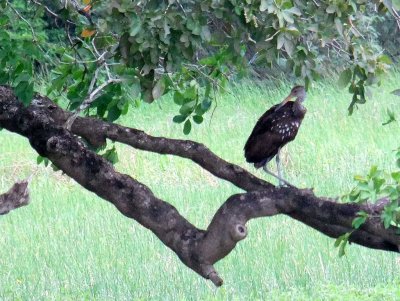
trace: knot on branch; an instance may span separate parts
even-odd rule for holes
[[[239,224],[237,224],[231,229],[230,234],[232,239],[236,242],[237,242],[246,238],[248,231],[247,233],[247,228],[245,225]]]
[[[66,155],[66,152],[63,146],[64,144],[64,140],[57,136],[52,136],[47,140],[46,147],[49,152],[53,153],[57,153],[61,152],[64,155]]]
[[[77,139],[73,139],[70,134],[69,135],[67,131],[60,129],[53,131],[49,136],[46,143],[46,147],[48,152],[54,153],[58,153],[64,155],[70,153],[77,155],[82,156],[86,153],[84,145],[81,141]]]

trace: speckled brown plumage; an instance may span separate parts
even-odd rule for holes
[[[268,110],[260,117],[253,130],[244,147],[246,160],[248,163],[254,163],[255,168],[260,168],[271,160],[284,145],[295,139],[299,128],[306,112],[306,108],[302,105],[300,101],[288,101],[288,102],[278,109],[277,109],[279,105],[275,105]]]

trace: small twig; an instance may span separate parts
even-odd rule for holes
[[[102,54],[100,54],[96,47],[95,42],[95,36],[92,40],[91,43],[94,50],[97,56],[98,56],[97,61],[104,62],[104,66],[107,74],[108,79],[112,79],[111,74],[109,67],[104,58],[108,51],[106,51]]]
[[[201,68],[203,68],[206,66],[201,66],[201,67],[197,65],[193,64],[182,63],[184,64],[182,65],[196,69],[197,73],[198,72],[205,77],[210,80],[213,84],[217,86],[225,92],[233,96],[235,95],[224,87],[217,81],[201,70]]]
[[[176,1],[182,10],[185,16],[186,18],[187,16],[187,14],[183,6],[180,2],[181,1],[177,0]]]
[[[91,95],[93,91],[95,85],[97,81],[100,70],[100,68],[97,68],[92,79],[90,84],[89,87],[88,91],[89,95]],[[83,104],[85,103],[84,101]]]
[[[273,38],[281,31],[279,30],[277,31],[271,36],[266,39],[265,40],[265,41],[269,41],[273,39]]]
[[[50,14],[54,17],[61,20],[65,20],[64,19],[50,9],[48,8],[49,7],[40,2],[36,0],[30,0],[35,4],[41,6]],[[75,23],[68,19],[69,20],[66,20],[67,23],[76,25]]]
[[[364,35],[356,28],[351,19],[351,17],[348,18],[349,24],[350,24],[352,29],[361,37],[364,39],[365,39]]]
[[[7,0],[6,2],[7,4],[21,20],[27,24],[31,31],[32,35],[34,39],[34,41],[38,41],[37,37],[34,30],[32,26],[18,11],[18,10],[13,7],[11,3]]]
[[[166,15],[172,3],[173,2],[169,2],[164,12],[164,15]]]
[[[216,90],[214,85],[212,86],[213,88],[214,96],[215,104],[214,108],[211,114],[210,119],[209,126],[211,126],[211,123],[214,116],[214,114],[218,106],[218,102]]]
[[[394,17],[395,17],[398,28],[400,31],[400,16],[394,8],[392,8],[392,12]]]
[[[312,0],[315,5],[319,8],[320,6],[321,5],[314,0]]]
[[[70,30],[70,25],[71,24],[67,23],[66,30],[68,39],[71,45],[71,47],[74,51],[75,55],[78,56],[81,61],[81,62],[78,61],[75,56],[74,60],[76,63],[80,63],[82,64],[84,68],[84,72],[82,78],[82,82],[85,77],[85,76],[88,72],[88,69],[86,64],[83,60],[82,56],[81,55],[77,49],[75,49],[76,43],[74,44],[72,39],[70,35],[69,28]],[[64,62],[59,62],[62,63]]]
[[[344,48],[340,47],[340,43],[339,46],[337,44],[339,43],[335,40],[332,40],[332,42],[325,45],[330,46],[337,52],[338,56],[340,52],[342,52],[346,54],[347,56],[351,56],[349,55],[351,54],[346,51],[342,49]]]
[[[18,10],[13,7],[11,3],[7,0],[6,2],[8,5],[21,20],[27,24],[31,31],[33,39],[33,41],[40,50],[44,53],[46,53],[46,51],[39,45],[39,41],[32,26],[18,11]]]
[[[79,114],[87,108],[93,103],[93,101],[97,99],[99,95],[98,94],[108,85],[114,83],[122,82],[124,80],[120,79],[108,79],[108,80],[99,86],[90,93],[89,97],[85,99],[78,109],[74,112],[74,114],[69,117],[65,123],[64,126],[67,130],[70,130],[74,121],[75,121]],[[92,83],[95,83],[97,79],[95,80],[92,79],[91,85],[92,87]],[[98,69],[97,68],[96,73]]]

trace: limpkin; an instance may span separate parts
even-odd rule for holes
[[[260,117],[246,143],[244,148],[246,161],[253,164],[257,168],[263,167],[266,172],[279,180],[279,185],[285,185],[293,186],[283,179],[279,155],[281,148],[289,142],[295,139],[302,121],[306,113],[306,109],[302,104],[306,97],[306,92],[304,86],[295,86],[287,97],[279,104],[273,106]],[[267,169],[268,162],[272,160],[275,155],[278,172],[278,176]],[[296,101],[289,101],[294,98]]]

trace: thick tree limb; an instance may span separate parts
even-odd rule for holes
[[[239,166],[228,162],[217,156],[201,143],[187,140],[171,139],[160,137],[154,137],[139,130],[105,122],[95,118],[84,118],[78,117],[72,125],[72,132],[77,135],[84,138],[94,147],[99,147],[105,145],[107,138],[114,141],[129,145],[137,149],[144,150],[161,154],[169,154],[189,159],[196,163],[214,175],[220,178],[228,181],[240,188],[247,191],[261,190],[275,186],[263,180],[256,177]],[[63,110],[47,98],[38,96],[34,103],[44,111],[59,125],[63,124],[74,114]]]
[[[247,236],[246,222],[253,218],[283,214],[290,216],[331,237],[336,237],[354,230],[349,241],[371,248],[399,252],[400,238],[393,229],[384,229],[380,219],[371,218],[357,230],[352,229],[351,223],[358,211],[363,210],[375,216],[382,210],[382,204],[378,205],[340,204],[328,199],[316,197],[311,191],[291,188],[275,188],[270,184],[257,178],[241,168],[222,160],[202,145],[191,141],[187,141],[152,137],[139,131],[105,123],[91,118],[78,118],[72,127],[72,132],[85,138],[93,144],[105,143],[105,137],[143,149],[163,154],[167,153],[191,159],[217,176],[227,180],[249,192],[231,196],[215,214],[207,230],[198,229],[179,214],[176,208],[156,197],[148,187],[129,176],[117,172],[111,164],[101,157],[87,149],[78,137],[62,127],[69,114],[65,112],[44,98],[38,96],[31,105],[25,108],[15,97],[9,88],[0,87],[0,126],[27,137],[33,147],[39,154],[48,158],[58,167],[84,187],[106,200],[114,204],[120,212],[126,216],[134,219],[154,233],[167,246],[173,250],[186,265],[202,276],[209,279],[216,285],[222,285],[222,280],[213,267],[214,263],[228,255],[238,242]]]
[[[28,188],[29,180],[24,180],[20,182],[17,182],[11,187],[9,191],[5,193],[0,195],[0,215],[8,214],[10,211],[26,205],[29,203],[29,193]]]

